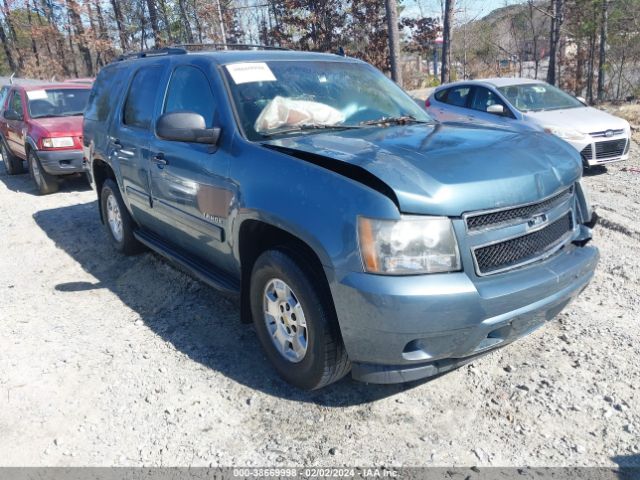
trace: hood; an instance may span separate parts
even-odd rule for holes
[[[533,202],[550,195],[580,178],[582,168],[579,154],[565,142],[547,134],[485,128],[459,124],[414,125],[368,128],[322,133],[315,133],[271,140],[263,143],[268,147],[281,150],[303,159],[307,156],[324,159],[320,164],[340,172],[342,167],[355,165],[376,177],[393,190],[402,213],[458,216],[465,212],[495,208]]]
[[[524,117],[531,119],[542,126],[546,126],[551,125],[561,127],[566,126],[586,134],[597,132],[605,131],[609,129],[629,129],[628,122],[625,120],[598,109],[590,107],[577,108],[554,110],[535,112],[527,112]]]
[[[83,121],[83,116],[73,116],[71,117],[49,117],[33,119],[30,120],[31,122],[44,130],[50,135],[55,136],[68,136],[77,137],[82,135]]]

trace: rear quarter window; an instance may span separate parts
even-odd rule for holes
[[[436,92],[434,96],[436,100],[442,102],[446,102],[446,98],[448,90],[449,89],[444,89],[437,92]]]
[[[109,118],[109,115],[117,105],[123,81],[123,70],[115,68],[108,68],[101,71],[93,85],[85,112],[85,118],[92,120],[103,122]]]

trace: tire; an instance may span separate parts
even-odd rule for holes
[[[28,155],[28,165],[30,174],[37,188],[40,195],[45,195],[57,192],[59,188],[59,179],[55,176],[51,175],[44,171],[35,151],[31,150]]]
[[[23,173],[24,169],[23,170],[22,160],[11,153],[5,143],[1,138],[0,140],[0,152],[2,156],[4,165],[8,175],[14,175],[18,174]]]
[[[129,213],[125,206],[118,187],[113,180],[107,179],[103,184],[100,193],[100,206],[103,220],[110,239],[116,250],[126,255],[133,255],[139,253],[143,250],[142,246],[134,236],[135,223]]]
[[[339,380],[350,371],[351,365],[342,341],[329,292],[318,288],[324,280],[293,253],[280,250],[270,250],[263,253],[256,261],[252,270],[250,286],[250,298],[252,315],[257,334],[268,358],[280,376],[293,386],[306,390],[315,390]],[[280,318],[270,314],[280,312]],[[270,313],[265,313],[268,308]]]

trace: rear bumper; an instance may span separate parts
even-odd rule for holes
[[[535,266],[504,274],[472,279],[464,272],[440,275],[405,277],[391,277],[351,273],[331,285],[344,343],[353,365],[352,375],[357,379],[374,383],[391,383],[408,381],[430,376],[452,369],[492,349],[506,345],[530,333],[552,319],[586,287],[592,278],[599,256],[597,248],[571,245],[551,258]]]
[[[42,150],[37,151],[38,158],[43,168],[46,172],[52,175],[62,175],[81,172],[85,172],[85,163],[83,160],[83,154],[82,150],[49,151]]]

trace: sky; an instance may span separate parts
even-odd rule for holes
[[[526,0],[456,0],[456,7],[457,12],[454,18],[456,18],[456,23],[462,23],[484,17],[493,10],[511,4],[522,3]],[[441,17],[442,13],[440,0],[405,0],[401,3],[404,7],[403,16],[416,16]]]

